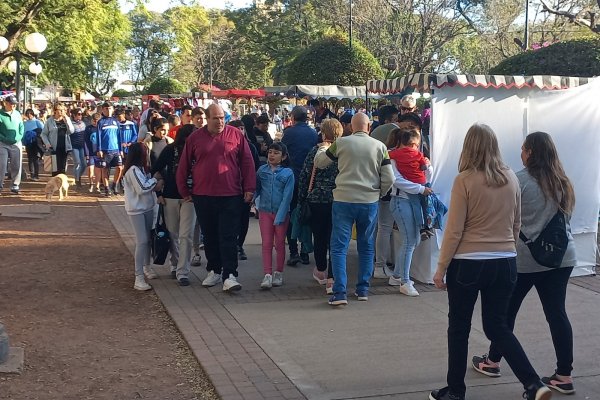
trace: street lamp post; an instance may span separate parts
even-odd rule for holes
[[[352,49],[352,45],[353,23],[353,0],[349,0],[349,46],[350,50]]]
[[[9,45],[8,39],[0,35],[0,60],[9,57],[14,57],[15,61],[11,61],[8,66],[11,72],[15,73],[16,78],[15,82],[16,90],[16,95],[18,103],[20,104],[20,95],[21,61],[24,59],[32,59],[34,62],[30,64],[29,71],[37,75],[42,69],[38,61],[40,55],[47,47],[47,40],[42,34],[35,32],[25,36],[25,46],[27,53],[17,49],[11,52],[7,52]]]

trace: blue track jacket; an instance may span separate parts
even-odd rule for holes
[[[257,186],[255,198],[260,196],[258,207],[260,211],[272,213],[276,214],[274,225],[279,225],[284,222],[289,213],[294,187],[294,172],[289,168],[278,166],[274,171],[269,164],[265,164],[258,169],[257,174]]]
[[[95,137],[96,142],[94,144],[96,148],[96,151],[113,152],[121,151],[121,147],[119,137],[119,123],[116,118],[103,116],[97,124],[97,129],[99,140]]]

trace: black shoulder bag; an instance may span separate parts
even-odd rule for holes
[[[154,264],[159,265],[164,265],[165,262],[170,249],[170,241],[171,241],[169,233],[166,227],[164,215],[164,206],[160,204],[157,219],[155,225],[151,232],[151,246],[153,261]]]
[[[559,209],[552,219],[548,223],[537,238],[533,241],[529,239],[521,232],[519,234],[520,239],[528,246],[532,256],[537,263],[548,268],[556,268],[560,267],[568,246],[568,238],[566,228],[566,221],[564,213]]]

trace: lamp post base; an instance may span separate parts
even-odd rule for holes
[[[8,357],[5,362],[0,364],[0,375],[5,374],[21,374],[23,370],[24,362],[24,349],[21,347],[10,347]]]

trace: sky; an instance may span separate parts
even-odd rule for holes
[[[221,9],[230,8],[240,8],[251,4],[252,0],[199,0],[197,3],[206,8],[217,8]],[[157,12],[163,12],[167,9],[183,2],[176,0],[146,0],[146,6],[149,10]],[[119,0],[123,12],[127,12],[133,8],[133,1]],[[185,1],[186,4],[190,4],[190,1]]]

